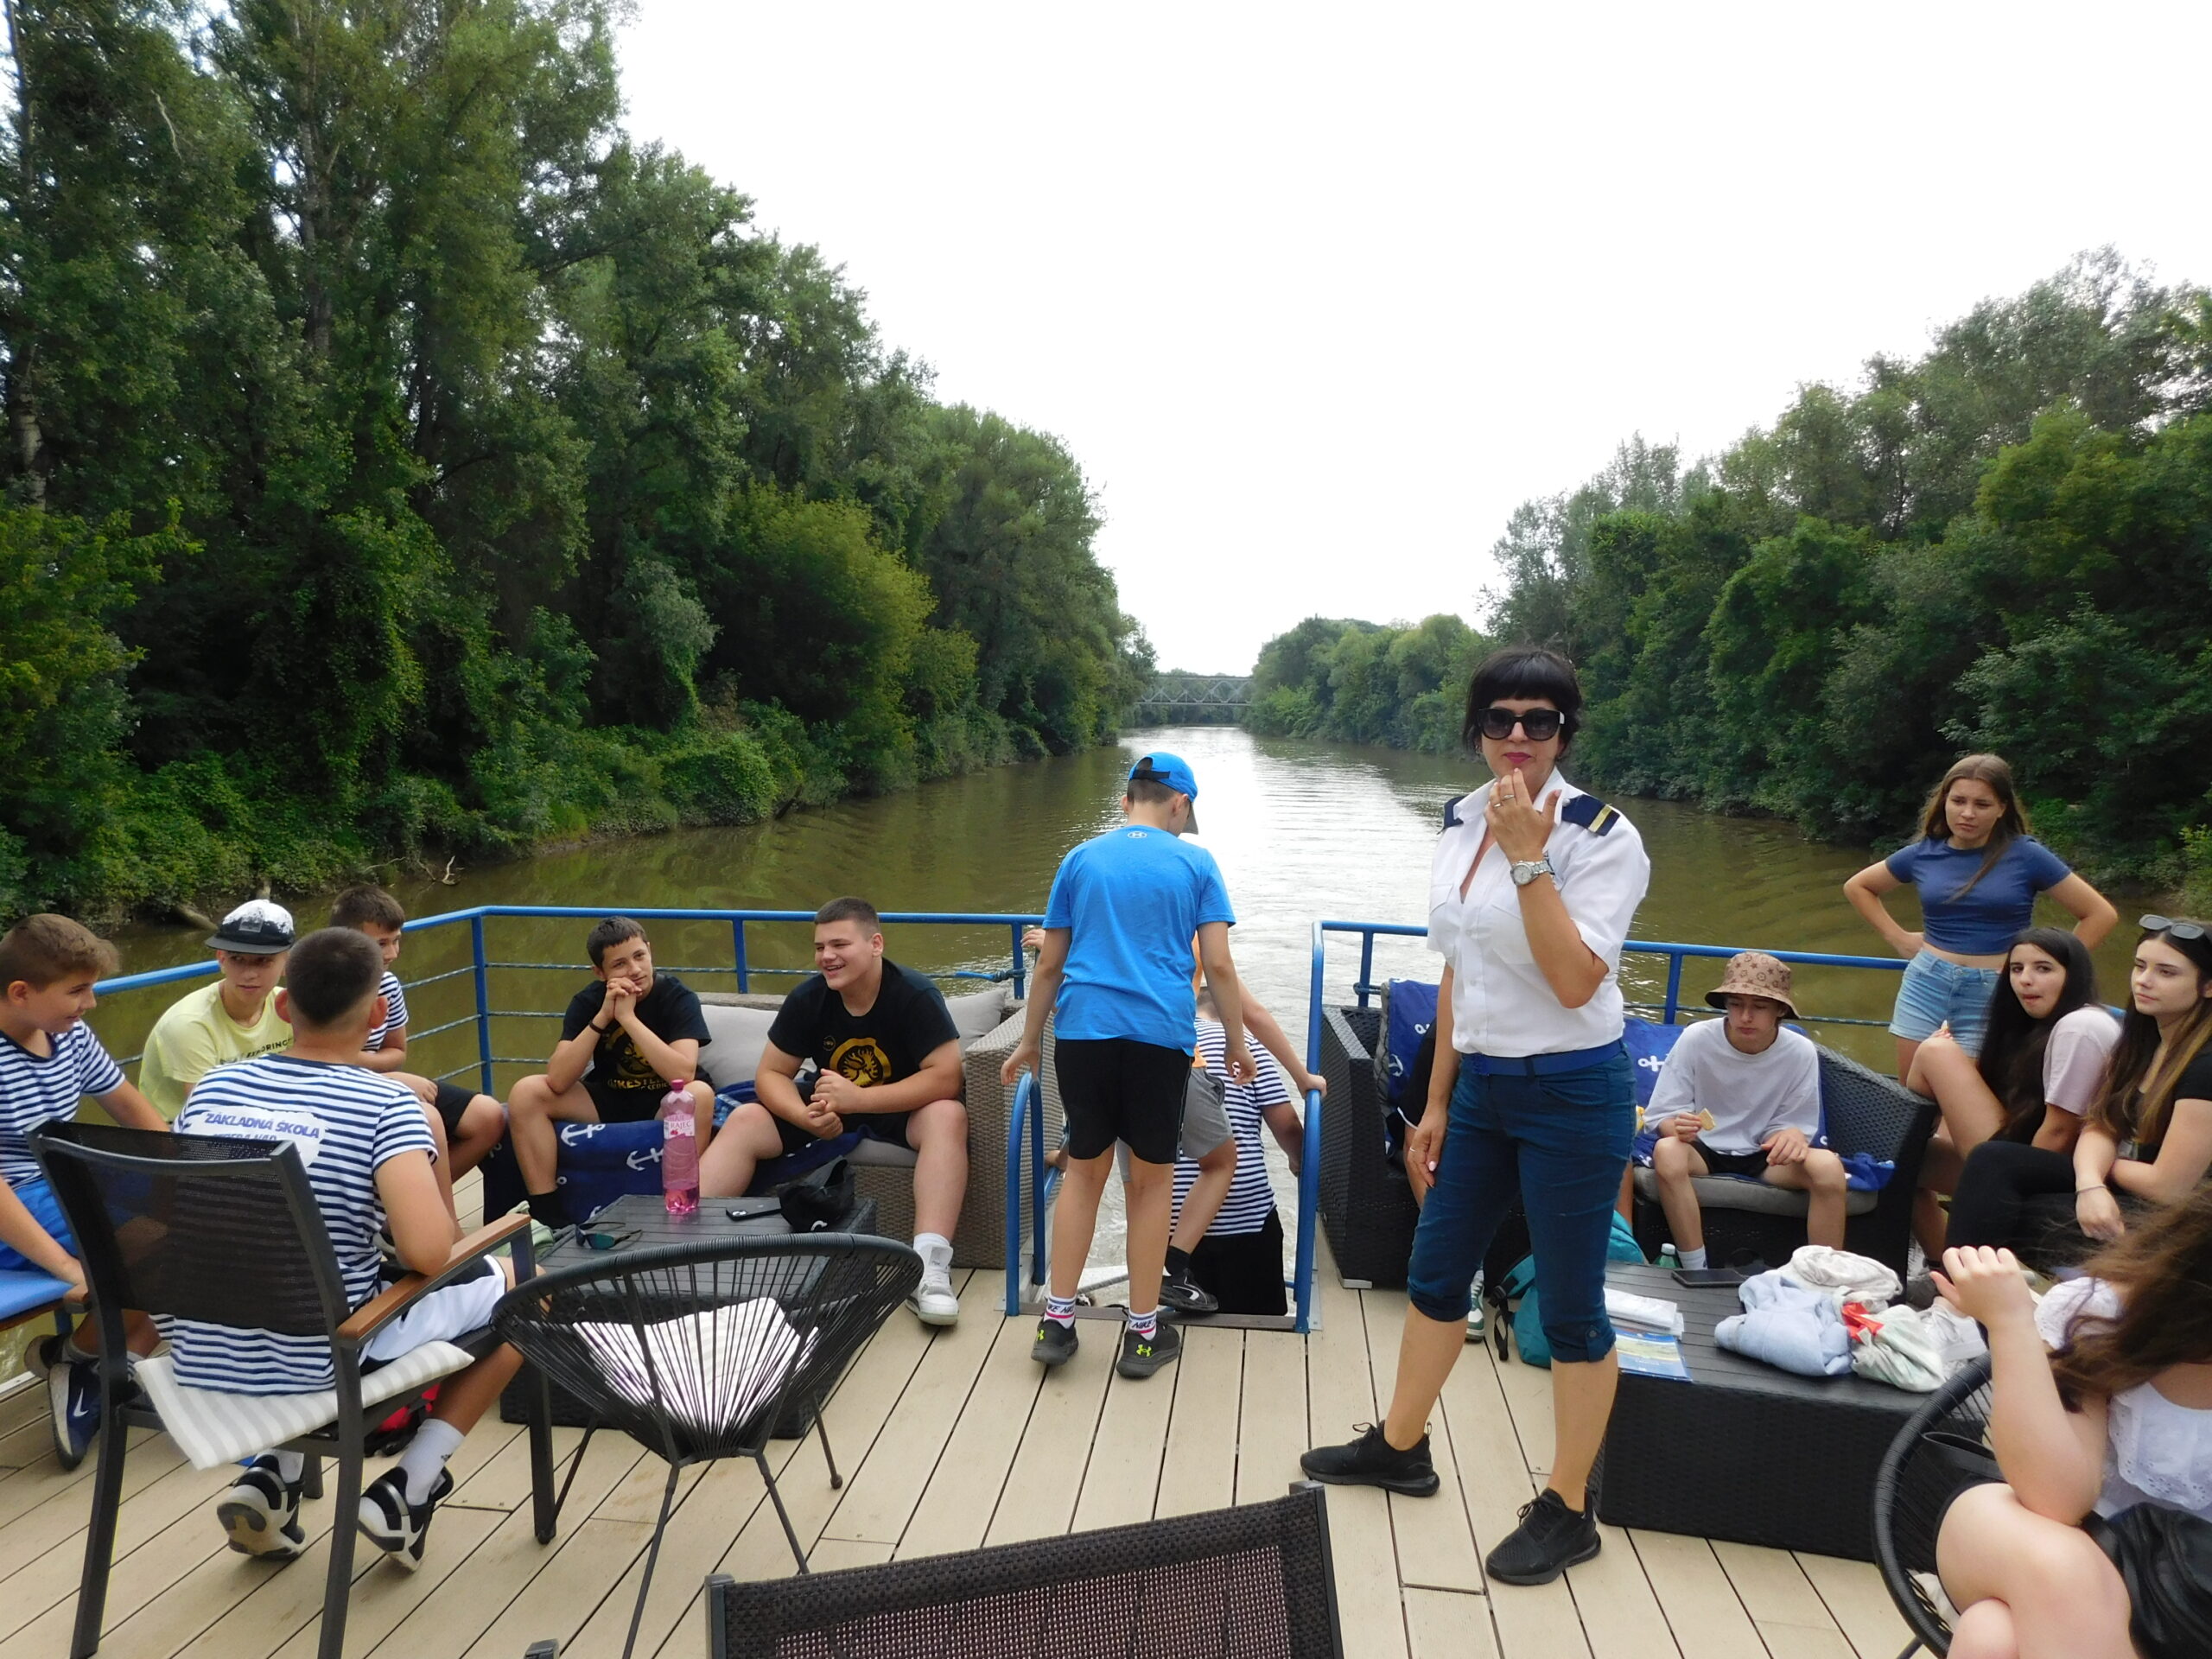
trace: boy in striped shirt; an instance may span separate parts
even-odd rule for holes
[[[1294,1175],[1299,1172],[1303,1151],[1303,1125],[1278,1065],[1266,1048],[1253,1050],[1254,1075],[1248,1083],[1235,1082],[1226,1064],[1226,1035],[1208,992],[1201,988],[1197,1003],[1196,1056],[1220,1085],[1236,1152],[1235,1171],[1225,1187],[1202,1179],[1199,1162],[1179,1154],[1174,1177],[1175,1219],[1168,1256],[1170,1273],[1185,1276],[1228,1313],[1281,1315],[1287,1311],[1283,1277],[1283,1234],[1260,1137],[1263,1122],[1284,1151]]]
[[[433,1170],[434,1141],[415,1093],[359,1064],[365,1038],[384,1014],[381,956],[372,939],[352,929],[325,928],[295,946],[279,997],[296,1035],[289,1049],[211,1071],[194,1089],[175,1123],[177,1133],[290,1142],[298,1149],[352,1305],[364,1304],[379,1291],[378,1232],[387,1226],[404,1268],[426,1275],[442,1270],[457,1233]],[[433,1510],[454,1487],[445,1463],[518,1369],[521,1357],[504,1344],[441,1382],[437,1404],[395,1466],[363,1491],[357,1520],[362,1532],[405,1568],[419,1567]],[[327,1340],[178,1319],[170,1332],[175,1376],[181,1385],[232,1394],[274,1395],[317,1391],[333,1387],[332,1354]],[[217,1507],[233,1549],[285,1560],[306,1548],[298,1518],[303,1458],[281,1451],[258,1456]],[[512,1281],[507,1263],[493,1259],[479,1275],[432,1291],[375,1333],[363,1350],[364,1364],[388,1363],[430,1341],[453,1341],[488,1325],[493,1307]]]
[[[384,967],[378,990],[385,1000],[385,1013],[372,1027],[364,1045],[363,1065],[405,1085],[422,1101],[430,1119],[441,1185],[452,1209],[452,1183],[486,1158],[506,1132],[505,1111],[496,1098],[448,1082],[432,1079],[405,1070],[410,1015],[402,983],[392,969],[400,954],[406,915],[397,899],[380,887],[364,884],[343,890],[334,902],[329,925],[363,932],[378,944]]]
[[[31,1132],[48,1122],[72,1119],[88,1094],[124,1126],[162,1132],[168,1125],[117,1065],[82,1019],[96,1005],[95,982],[118,967],[113,948],[73,920],[54,914],[35,914],[0,935],[0,1271],[36,1270],[82,1287],[86,1278],[67,1222],[26,1144]],[[26,1368],[46,1377],[55,1451],[66,1467],[84,1457],[97,1431],[100,1401],[95,1356],[79,1344],[99,1334],[89,1320],[71,1338],[51,1335],[25,1352]],[[143,1315],[127,1315],[130,1344],[136,1354],[151,1353],[158,1338]]]

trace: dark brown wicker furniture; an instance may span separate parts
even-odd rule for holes
[[[969,1659],[1342,1659],[1323,1489],[1304,1484],[1272,1502],[1011,1545],[763,1583],[739,1583],[719,1574],[707,1581],[710,1659],[916,1659],[941,1655]]]
[[[321,1497],[321,1457],[335,1456],[339,1470],[319,1652],[323,1659],[342,1655],[353,1579],[366,1424],[361,1397],[360,1349],[376,1332],[426,1291],[480,1268],[483,1255],[511,1241],[518,1274],[531,1272],[527,1220],[514,1217],[459,1242],[437,1278],[410,1275],[357,1309],[349,1303],[327,1230],[296,1147],[282,1144],[63,1122],[44,1126],[30,1142],[79,1242],[101,1332],[103,1413],[71,1659],[84,1659],[99,1649],[130,1427],[161,1428],[161,1418],[130,1389],[122,1309],[329,1339],[333,1351],[336,1421],[276,1448],[306,1452],[305,1496]],[[531,1424],[535,1533],[541,1544],[552,1538],[556,1517],[550,1433],[541,1415]],[[480,1355],[498,1341],[488,1329],[456,1344]],[[410,1403],[400,1395],[386,1408]]]
[[[1917,1576],[1934,1573],[1936,1534],[1944,1510],[1961,1488],[1994,1474],[1993,1453],[1987,1452],[1984,1441],[1991,1406],[1988,1363],[1986,1358],[1963,1369],[1924,1402],[1898,1433],[1878,1471],[1874,1491],[1872,1522],[1878,1559],[1885,1586],[1918,1642],[1937,1655],[1948,1653],[1951,1632],[1948,1619]]]
[[[1328,1084],[1327,1108],[1322,1116],[1319,1210],[1338,1274],[1351,1286],[1403,1288],[1418,1211],[1402,1166],[1384,1156],[1384,1116],[1388,1109],[1376,1056],[1382,1023],[1379,1009],[1348,1007],[1325,1010],[1321,1046],[1322,1072]]]
[[[1719,1349],[1712,1334],[1719,1321],[1740,1310],[1733,1289],[1686,1289],[1662,1268],[1618,1265],[1608,1268],[1608,1284],[1678,1304],[1688,1327],[1681,1343],[1692,1382],[1622,1375],[1598,1478],[1599,1517],[1605,1522],[1864,1560],[1876,1559],[1869,1503],[1878,1471],[1901,1428],[1929,1397],[1854,1377],[1805,1378]]]
[[[1935,1103],[1823,1046],[1819,1051],[1821,1097],[1831,1146],[1840,1154],[1866,1153],[1896,1164],[1896,1174],[1861,1207],[1856,1192],[1846,1233],[1846,1249],[1885,1262],[1904,1278],[1907,1273],[1912,1199],[1925,1147],[1939,1118]],[[1708,1255],[1718,1264],[1746,1254],[1778,1267],[1805,1241],[1805,1196],[1740,1179],[1709,1178],[1693,1183],[1700,1198]],[[1635,1233],[1647,1256],[1655,1256],[1669,1236],[1650,1171],[1637,1169]]]

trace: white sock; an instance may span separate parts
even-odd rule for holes
[[[923,1260],[925,1278],[949,1275],[952,1260],[952,1247],[950,1242],[939,1234],[918,1232],[913,1240],[913,1248]]]
[[[303,1476],[305,1455],[296,1452],[280,1451],[274,1454],[280,1479],[287,1484],[299,1481]]]
[[[1706,1249],[1700,1248],[1695,1249],[1681,1249],[1678,1251],[1681,1265],[1687,1269],[1702,1269],[1707,1266],[1707,1253]]]
[[[465,1432],[447,1422],[434,1418],[425,1421],[416,1431],[398,1463],[407,1502],[412,1506],[426,1501],[447,1461],[465,1439]]]

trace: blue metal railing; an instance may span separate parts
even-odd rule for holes
[[[1381,987],[1373,982],[1375,946],[1377,937],[1427,938],[1426,925],[1322,920],[1313,924],[1306,1056],[1307,1071],[1319,1073],[1326,941],[1330,933],[1357,934],[1361,938],[1360,968],[1353,988],[1361,1009]],[[1307,1094],[1294,1274],[1298,1331],[1310,1330],[1318,1203],[1321,1096]],[[1629,1003],[1631,1009],[1661,1014],[1661,1024],[1677,1024],[1682,966],[1688,958],[1728,958],[1746,947],[1630,940],[1623,945],[1624,954],[1658,955],[1669,958],[1666,994],[1662,1003]],[[1789,963],[1900,973],[1908,964],[1901,959],[1772,950],[1767,953]],[[1802,1023],[1859,1025],[1883,1023],[1840,1016],[1800,1015]]]

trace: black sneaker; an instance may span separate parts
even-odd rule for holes
[[[1159,1290],[1159,1301],[1179,1315],[1189,1317],[1204,1317],[1217,1313],[1220,1306],[1218,1299],[1185,1274],[1169,1273],[1163,1275]]]
[[[1156,1321],[1154,1335],[1142,1338],[1133,1330],[1125,1327],[1121,1352],[1115,1369],[1121,1376],[1134,1379],[1145,1379],[1179,1357],[1182,1344],[1179,1328],[1163,1317]]]
[[[101,1398],[98,1361],[77,1357],[67,1349],[66,1338],[54,1334],[36,1346],[37,1360],[26,1367],[36,1374],[42,1373],[47,1392],[52,1440],[57,1460],[63,1470],[73,1470],[83,1462],[97,1435],[100,1419]]]
[[[1593,1558],[1600,1551],[1601,1539],[1591,1512],[1571,1510],[1558,1493],[1548,1488],[1535,1499],[1520,1507],[1520,1526],[1487,1555],[1484,1566],[1489,1577],[1511,1585],[1535,1586],[1552,1582],[1568,1567]]]
[[[1300,1456],[1301,1467],[1309,1477],[1326,1484],[1373,1485],[1408,1496],[1428,1497],[1439,1491],[1440,1482],[1431,1459],[1428,1434],[1425,1433],[1414,1446],[1402,1451],[1389,1445],[1381,1425],[1362,1425],[1362,1437],[1349,1444],[1313,1448]]]
[[[1063,1322],[1048,1317],[1040,1319],[1033,1349],[1033,1358],[1048,1368],[1057,1368],[1073,1357],[1078,1347],[1078,1338],[1073,1321]]]
[[[303,1553],[307,1542],[298,1518],[302,1496],[302,1481],[283,1481],[276,1454],[264,1454],[253,1460],[217,1506],[216,1514],[227,1535],[230,1548],[239,1553],[276,1560],[291,1560]]]
[[[429,1496],[418,1506],[406,1502],[404,1479],[397,1467],[379,1477],[363,1493],[359,1508],[359,1527],[363,1533],[408,1571],[416,1570],[422,1563],[428,1529],[436,1504],[451,1494],[454,1484],[449,1470],[442,1468]]]

